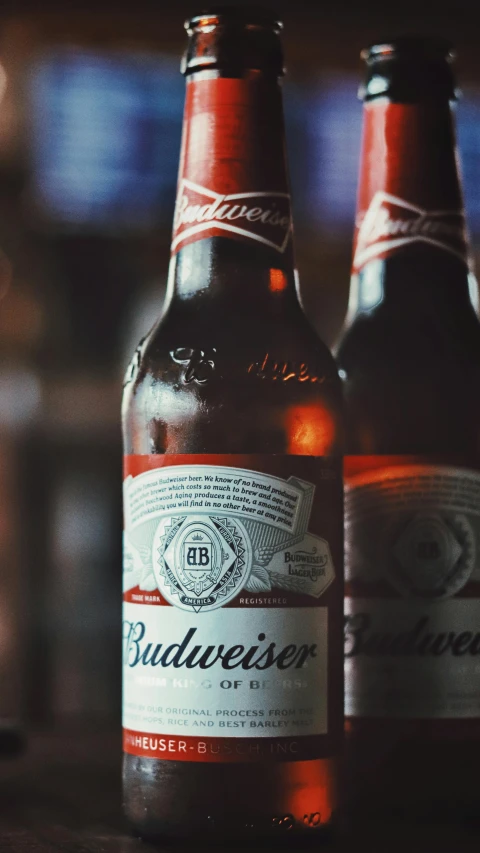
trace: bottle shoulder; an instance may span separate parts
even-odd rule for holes
[[[439,362],[461,365],[480,359],[480,322],[474,305],[477,289],[475,277],[462,260],[451,253],[419,243],[413,243],[383,260],[371,260],[352,280],[350,311],[337,348],[337,356],[343,371],[361,373],[382,370],[408,372],[409,366],[432,371]]]
[[[337,357],[343,380],[346,409],[347,453],[431,454],[467,452],[476,457],[480,446],[480,406],[477,392],[480,382],[480,327],[475,316],[473,322],[468,321],[462,329],[438,330],[433,323],[413,331],[407,327],[401,328],[396,324],[376,323],[375,318],[363,318],[355,323],[343,338]]]
[[[254,377],[287,383],[313,384],[338,383],[338,373],[335,361],[329,349],[317,335],[300,307],[289,312],[259,316],[254,306],[245,312],[235,305],[226,310],[224,306],[217,310],[214,306],[206,314],[196,310],[170,310],[160,319],[137,349],[127,374],[128,381],[140,381],[148,375],[159,381],[177,381],[183,373],[188,381],[194,380],[203,385],[214,377],[220,380],[230,377],[236,381]]]
[[[451,310],[440,310],[433,302],[428,310],[417,311],[413,299],[408,310],[396,311],[385,305],[367,313],[357,315],[343,331],[336,352],[337,362],[342,370],[348,374],[371,372],[436,372],[439,366],[465,370],[466,365],[472,368],[480,365],[480,322],[472,305],[452,306]]]
[[[341,432],[342,389],[334,359],[304,317],[274,317],[269,324],[262,323],[260,317],[234,317],[234,322],[215,314],[196,316],[189,311],[165,315],[137,351],[126,376],[123,410],[124,433],[127,444],[134,431],[161,430],[166,438],[156,445],[171,453],[173,447],[189,447],[188,452],[219,452],[234,452],[286,452],[295,419],[317,419],[321,408],[329,414],[335,436]]]

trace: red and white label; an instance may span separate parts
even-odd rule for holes
[[[286,178],[281,99],[277,84],[273,81],[218,78],[202,80],[188,80],[179,177],[172,241],[172,254],[190,242],[213,236],[258,242],[283,254],[286,249],[292,229],[290,199]]]
[[[384,258],[395,251],[415,243],[423,243],[450,252],[465,262],[467,253],[467,240],[464,215],[462,211],[428,210],[385,192],[379,191],[374,196],[366,212],[361,212],[356,219],[357,230],[353,263],[353,271],[358,271],[369,261],[375,258]]]
[[[184,179],[180,184],[174,219],[174,228],[171,251],[176,252],[181,245],[206,236],[230,236],[250,239],[264,244],[283,253],[288,243],[291,227],[290,197],[287,193],[264,192],[256,192],[225,194],[217,193]]]
[[[214,464],[191,463],[195,457],[128,457],[124,490],[125,522],[124,552],[123,697],[124,748],[128,753],[155,758],[190,761],[302,760],[332,754],[341,735],[342,705],[341,640],[342,591],[338,565],[341,556],[341,503],[340,472],[329,462],[316,461],[323,471],[316,485],[302,476],[282,476],[291,462],[299,474],[314,473],[314,462],[285,456],[271,463],[259,457],[263,470],[242,467],[245,460],[254,464],[256,457],[217,457]]]
[[[353,258],[353,272],[357,273],[371,260],[387,257],[411,245],[420,243],[452,254],[468,265],[468,241],[458,171],[453,123],[448,105],[422,104],[398,104],[380,100],[365,104],[362,152]]]
[[[480,474],[476,470],[413,457],[372,457],[347,457],[345,514],[347,595],[345,602],[345,706],[347,716],[369,718],[456,719],[480,717],[480,523],[478,509],[480,502]]]

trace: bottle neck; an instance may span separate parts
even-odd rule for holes
[[[452,110],[447,98],[413,103],[393,103],[384,97],[365,104],[360,176],[354,244],[350,314],[368,312],[388,298],[413,306],[412,299],[422,295],[431,298],[430,288],[434,288],[435,298],[468,298],[469,254]]]
[[[217,72],[197,72],[187,79],[186,98],[177,195],[172,241],[172,255],[169,280],[170,296],[176,299],[189,299],[203,293],[231,298],[235,296],[280,299],[294,292],[294,273],[290,200],[287,173],[281,89],[277,77],[253,70],[239,77],[223,77]]]

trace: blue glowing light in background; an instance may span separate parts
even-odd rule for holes
[[[35,195],[41,211],[57,222],[96,229],[123,228],[144,229],[172,219],[179,151],[185,82],[179,73],[178,60],[165,56],[121,53],[100,55],[64,48],[46,55],[32,69],[31,101],[32,129],[32,174]],[[346,240],[351,238],[355,206],[362,114],[362,107],[356,96],[358,81],[355,75],[331,75],[306,85],[288,82],[285,94],[287,137],[296,220],[311,224],[330,239]],[[468,89],[457,107],[458,133],[465,186],[467,212],[472,236],[480,235],[480,91]]]

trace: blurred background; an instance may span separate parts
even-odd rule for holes
[[[28,720],[37,725],[80,718],[119,719],[121,543],[121,440],[119,422],[122,377],[133,348],[160,312],[165,288],[185,85],[178,64],[185,43],[183,20],[206,4],[157,2],[23,3],[19,1],[0,12],[0,218],[0,284],[12,273],[11,285],[0,303],[0,720],[15,719],[20,703]],[[344,317],[347,297],[362,110],[356,94],[362,71],[358,51],[372,40],[399,33],[434,33],[452,38],[458,47],[457,69],[464,95],[458,106],[458,129],[473,249],[480,249],[480,73],[476,3],[459,0],[450,4],[361,2],[309,3],[298,0],[273,5],[285,21],[285,44],[289,73],[285,86],[285,107],[302,297],[320,334],[331,344]]]

